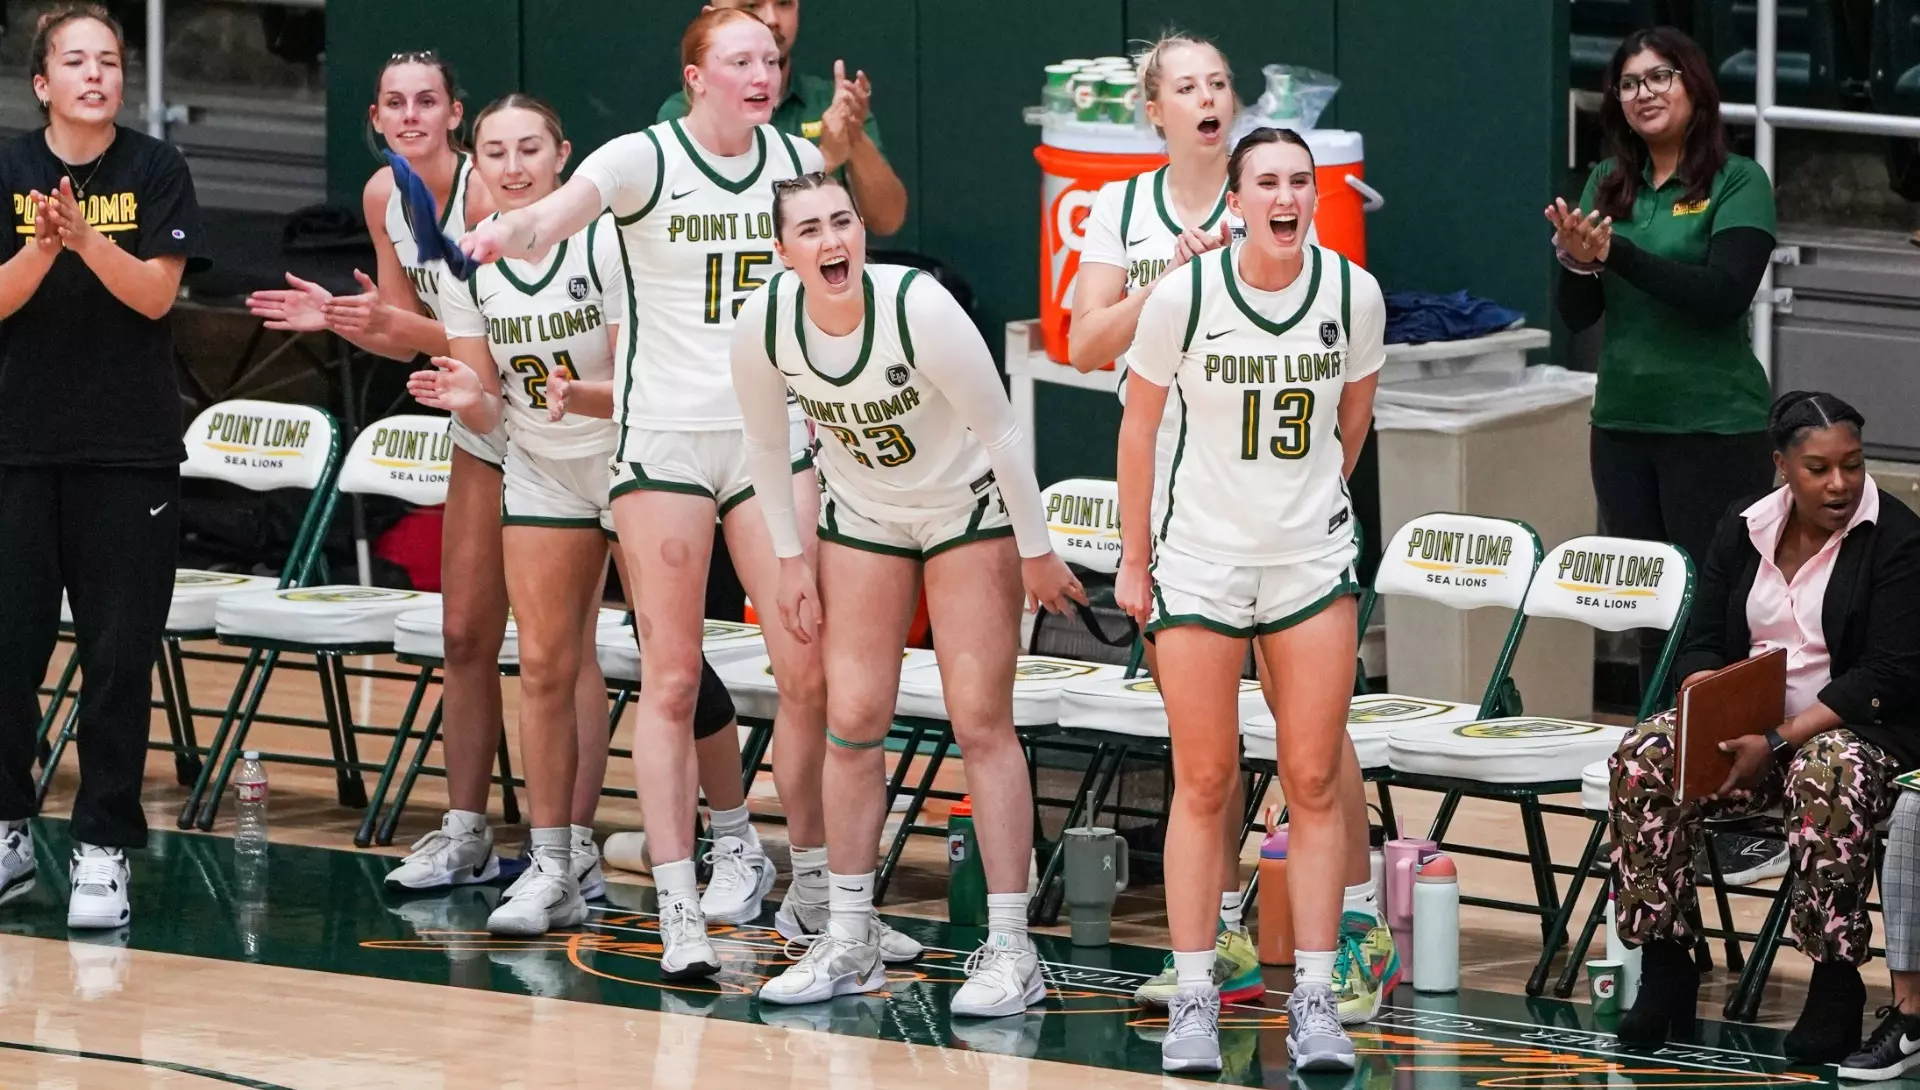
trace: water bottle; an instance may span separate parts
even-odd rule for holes
[[[1273,827],[1274,815],[1268,812],[1268,832],[1262,842],[1259,865],[1257,957],[1261,964],[1284,966],[1294,964],[1294,937],[1287,869],[1288,830],[1286,826]]]
[[[1459,890],[1456,866],[1448,856],[1436,853],[1419,865],[1413,883],[1414,989],[1422,993],[1457,992],[1459,985]]]
[[[235,779],[237,809],[234,846],[237,856],[266,854],[268,841],[267,804],[269,782],[258,751],[246,751]]]
[[[1642,972],[1642,949],[1628,947],[1619,936],[1616,924],[1616,910],[1617,900],[1613,891],[1608,889],[1605,916],[1605,958],[1619,963],[1623,966],[1619,983],[1619,1004],[1622,1011],[1629,1009],[1636,1000]]]
[[[970,796],[953,806],[950,812],[947,830],[949,869],[948,906],[950,923],[959,926],[984,926],[987,921],[987,887],[973,822]]]

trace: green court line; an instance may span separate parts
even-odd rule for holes
[[[118,1063],[165,1070],[257,1090],[293,1090],[282,1085],[183,1064],[104,1053],[100,1053],[0,1040],[0,1049],[4,1049],[70,1058]]]

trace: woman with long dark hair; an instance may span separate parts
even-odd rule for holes
[[[1700,46],[1673,27],[1657,27],[1627,35],[1609,63],[1600,115],[1610,156],[1594,168],[1577,208],[1558,201],[1546,209],[1563,266],[1557,309],[1576,332],[1607,319],[1592,418],[1591,469],[1602,525],[1612,535],[1676,543],[1697,561],[1704,555],[1719,517],[1733,500],[1764,489],[1773,478],[1768,435],[1769,380],[1749,347],[1746,316],[1774,246],[1775,207],[1769,178],[1754,160],[1731,153],[1711,68]],[[1650,678],[1659,651],[1658,632],[1641,643],[1641,679]]]
[[[32,774],[39,686],[56,642],[62,590],[70,600],[86,694],[81,706],[80,783],[72,813],[69,927],[120,928],[130,921],[126,849],[144,847],[148,831],[140,802],[149,731],[152,666],[169,608],[177,550],[183,425],[168,315],[190,263],[203,263],[198,206],[187,164],[173,146],[115,123],[123,101],[124,36],[108,12],[97,5],[66,5],[40,18],[31,48],[32,85],[48,124],[0,144],[0,185],[11,194],[15,225],[0,244],[0,525],[0,787],[0,903],[31,889],[36,863],[26,821],[38,810]]]

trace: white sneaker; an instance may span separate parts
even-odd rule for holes
[[[385,881],[390,889],[420,892],[494,881],[500,874],[499,860],[495,857],[492,831],[483,821],[475,829],[450,811],[443,818],[442,827],[423,836],[413,843],[410,853],[399,866],[387,874]]]
[[[1166,1072],[1218,1072],[1223,1070],[1219,1036],[1220,993],[1211,986],[1182,988],[1168,1003],[1168,1028],[1162,1042],[1162,1069]]]
[[[817,938],[809,944],[800,959],[782,973],[762,985],[758,995],[763,1002],[784,1005],[797,1005],[823,1002],[842,995],[853,995],[884,988],[886,981],[886,971],[876,944],[852,942],[828,935]]]
[[[519,896],[505,901],[489,915],[487,930],[496,935],[537,936],[555,929],[579,925],[587,920],[588,910],[570,866],[570,857],[561,857],[556,850],[553,854],[539,853],[526,873],[532,877],[523,885]]]
[[[776,876],[775,869],[755,838],[752,842],[738,837],[722,836],[714,841],[711,850],[703,857],[712,867],[712,874],[700,899],[700,910],[708,920],[731,924],[746,924],[755,921],[761,914],[764,899],[773,887]]]
[[[791,942],[810,942],[825,933],[830,915],[830,905],[825,902],[814,903],[799,901],[791,891],[776,914],[775,929],[781,937]],[[871,918],[869,929],[870,938],[879,949],[882,961],[890,965],[909,963],[917,959],[924,953],[923,944],[889,927],[876,912]]]
[[[120,849],[78,843],[72,854],[68,927],[76,929],[108,929],[126,926],[130,921],[129,891],[130,871],[124,852]]]
[[[713,975],[720,970],[720,960],[707,936],[706,922],[696,899],[688,896],[661,904],[658,924],[663,948],[660,962],[662,978],[670,981],[695,979]]]
[[[0,905],[33,891],[37,871],[29,825],[25,820],[9,825],[0,822]]]
[[[589,841],[574,844],[570,852],[570,868],[583,899],[591,901],[605,896],[607,885],[598,849]],[[529,856],[528,864],[506,889],[501,898],[503,902],[516,897],[533,877],[534,869]]]
[[[949,1007],[954,1016],[997,1018],[1020,1014],[1045,1000],[1046,989],[1037,954],[1029,941],[1023,942],[1013,935],[999,933],[993,935],[969,957],[965,969],[968,979],[954,996]]]

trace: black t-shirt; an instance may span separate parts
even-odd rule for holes
[[[118,300],[79,256],[62,250],[33,296],[13,315],[0,321],[0,464],[72,464],[170,466],[184,460],[184,425],[169,321],[149,319]],[[74,164],[70,172],[89,222],[122,249],[143,260],[169,255],[186,256],[190,272],[206,267],[198,206],[188,166],[174,146],[121,126],[113,142],[95,164]],[[34,240],[31,192],[51,193],[69,171],[47,145],[43,129],[0,143],[0,188],[11,195],[13,229],[0,238],[0,260],[11,259]]]

